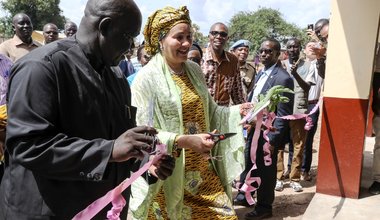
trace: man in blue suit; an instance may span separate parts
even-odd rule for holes
[[[267,218],[272,216],[272,205],[275,196],[274,191],[276,179],[277,147],[285,144],[286,142],[284,133],[289,132],[288,122],[285,120],[277,118],[273,125],[275,129],[268,134],[271,152],[272,164],[267,167],[264,163],[264,156],[263,147],[265,143],[262,132],[261,132],[256,153],[256,162],[257,170],[253,171],[253,175],[261,178],[261,184],[257,191],[257,203],[254,210],[246,214],[245,219],[252,220]],[[288,73],[279,65],[278,60],[280,53],[280,43],[274,39],[265,39],[261,45],[259,52],[260,60],[265,67],[264,69],[259,72],[256,78],[254,88],[249,96],[248,100],[251,101],[259,96],[259,94],[264,94],[272,87],[278,85],[284,86],[293,90],[294,86],[293,81]],[[251,129],[245,151],[245,168],[240,177],[241,184],[245,181],[247,174],[252,167],[252,164],[250,154],[251,145],[254,129]],[[290,101],[287,103],[281,103],[277,105],[275,114],[279,117],[292,114],[293,108],[294,94],[286,93],[282,95],[289,97]],[[237,205],[248,205],[243,192],[239,192],[233,202]]]

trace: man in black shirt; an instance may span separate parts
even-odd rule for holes
[[[11,73],[8,108],[8,121],[6,145],[6,169],[0,189],[0,219],[69,219],[130,176],[131,171],[138,169],[140,162],[135,160],[144,158],[142,150],[148,150],[153,142],[156,132],[155,128],[145,126],[135,127],[135,108],[131,106],[131,96],[129,87],[119,68],[115,67],[129,48],[133,40],[140,32],[141,14],[133,0],[89,0],[78,31],[75,37],[53,42],[26,55],[13,66]],[[166,154],[150,170],[152,175],[165,180],[173,171],[174,159]],[[110,209],[109,205],[94,218],[99,219],[106,219],[106,211]],[[122,193],[128,205],[130,188]],[[126,219],[128,207],[124,207],[120,217]],[[153,182],[157,178],[149,176]]]

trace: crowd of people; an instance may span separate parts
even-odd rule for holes
[[[147,154],[154,155],[156,143],[164,144],[168,151],[122,194],[127,203],[119,217],[126,220],[128,208],[135,219],[238,219],[233,205],[253,206],[248,198],[256,193],[256,203],[244,219],[261,219],[271,217],[275,191],[282,191],[289,178],[289,186],[296,192],[302,192],[302,181],[310,181],[313,141],[319,114],[318,102],[323,86],[329,23],[329,19],[321,19],[306,32],[310,37],[308,43],[296,38],[287,39],[284,52],[279,41],[272,38],[264,39],[256,55],[260,62],[250,62],[249,57],[251,42],[244,39],[236,40],[228,50],[229,34],[227,25],[216,21],[209,29],[207,48],[194,42],[189,9],[184,6],[179,8],[165,7],[154,12],[143,27],[144,42],[135,49],[134,38],[140,34],[142,18],[139,8],[132,0],[88,0],[79,28],[71,20],[64,25],[65,38],[58,39],[59,28],[50,22],[43,27],[44,46],[32,40],[33,25],[27,14],[19,13],[13,17],[14,37],[0,44],[0,145],[4,175],[0,187],[0,219],[69,219],[127,178],[142,165]],[[290,101],[277,104],[275,112],[278,117],[295,114],[309,114],[314,126],[306,131],[304,118],[289,121],[282,118],[276,118],[268,134],[260,131],[256,147],[254,139],[255,123],[238,125],[242,118],[271,88],[279,85],[291,89],[294,93],[283,93]],[[260,180],[253,191],[246,192],[247,180],[252,177]],[[212,136],[219,133],[236,133],[231,137],[218,141]],[[96,215],[95,219],[105,219],[111,204]],[[289,161],[284,165],[283,157],[285,145],[289,145]],[[380,181],[375,183],[374,193],[380,193]],[[232,199],[232,186],[238,190],[237,196]],[[268,143],[270,151],[263,151]]]

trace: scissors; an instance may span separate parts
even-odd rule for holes
[[[215,134],[210,132],[207,134],[211,135],[211,139],[215,142],[215,144],[219,142],[220,141],[225,140],[237,134],[238,133],[227,133],[221,134],[223,133]]]
[[[159,142],[158,138],[154,135],[154,140],[150,147],[151,148],[145,149],[141,149],[139,150],[143,153],[144,157],[142,160],[141,165],[140,163],[140,168],[146,163],[149,161],[150,156],[155,154],[159,151],[156,149],[156,145],[160,143]]]
[[[208,133],[210,136],[211,134],[211,140],[216,144],[220,141],[222,141],[227,139],[237,134],[238,133],[226,133],[222,134],[222,133],[217,134],[209,132]],[[223,159],[222,156],[214,156],[210,157],[210,159],[217,160],[217,161],[221,161]]]

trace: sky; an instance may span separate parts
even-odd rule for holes
[[[143,18],[143,24],[142,31],[148,16],[152,14],[155,10],[168,6],[171,6],[177,8],[185,4],[189,9],[192,22],[200,26],[200,31],[206,36],[211,25],[216,22],[222,22],[228,25],[233,15],[241,11],[248,12],[255,11],[261,7],[271,8],[278,10],[282,13],[284,19],[289,22],[294,24],[301,28],[306,28],[307,24],[314,23],[321,18],[326,18],[330,17],[330,10],[331,0],[241,0],[237,1],[215,0],[135,0],[141,11]],[[79,25],[87,0],[61,0],[60,7],[63,12],[63,15]],[[142,39],[141,34],[138,39]]]

